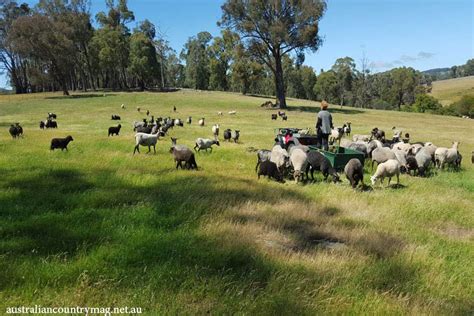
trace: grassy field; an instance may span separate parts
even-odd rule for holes
[[[270,120],[271,111],[258,107],[265,99],[225,93],[180,91],[172,93],[137,93],[79,94],[74,98],[64,98],[57,94],[0,97],[0,314],[9,306],[27,305],[58,306],[139,306],[148,314],[253,314],[264,315],[287,314],[471,314],[474,309],[474,215],[474,165],[469,161],[474,147],[474,122],[460,118],[412,113],[332,108],[336,126],[351,120],[354,133],[366,133],[375,126],[389,131],[394,125],[410,133],[413,141],[431,141],[440,146],[448,146],[457,139],[464,158],[461,172],[441,171],[429,178],[401,176],[401,188],[384,188],[378,185],[368,192],[353,191],[346,180],[339,184],[318,182],[295,185],[292,180],[282,184],[263,179],[257,181],[255,170],[256,156],[249,148],[272,148],[276,126],[313,127],[318,103],[289,99],[288,123]],[[169,150],[169,136],[159,141],[156,154],[132,155],[134,144],[131,122],[145,117],[134,109],[137,105],[159,116],[206,118],[208,126],[200,127],[195,124],[172,130],[170,134],[178,138],[178,143],[193,146],[195,137],[211,137],[211,124],[219,122],[222,128],[241,129],[241,144],[223,143],[210,154],[196,154],[199,171],[175,170]],[[68,152],[49,151],[50,138],[74,136]],[[60,129],[41,131],[37,124],[49,112],[56,112]],[[111,114],[120,114],[123,127],[120,137],[107,138],[107,128],[117,123],[110,120]],[[12,140],[7,129],[14,122],[21,122],[25,130],[24,139]],[[237,110],[237,116],[217,116],[217,111]],[[365,183],[370,184],[367,167]],[[171,113],[174,104],[179,113]]]
[[[474,76],[465,77],[445,80],[435,81],[433,82],[431,95],[440,100],[443,105],[449,105],[459,100],[462,96],[467,95],[474,96]]]

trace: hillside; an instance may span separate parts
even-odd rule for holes
[[[432,90],[431,94],[435,97],[440,100],[443,105],[448,105],[459,100],[463,95],[474,95],[474,76],[470,76],[468,77],[464,77],[452,79],[436,81],[432,82]]]
[[[474,216],[474,165],[469,162],[474,146],[474,121],[459,118],[416,113],[332,107],[335,126],[351,121],[354,134],[367,134],[375,125],[391,134],[392,125],[410,133],[413,141],[431,141],[440,146],[450,146],[453,140],[462,142],[459,149],[464,157],[461,171],[437,171],[427,178],[400,175],[400,187],[375,186],[364,191],[353,190],[342,175],[342,183],[324,183],[319,173],[316,181],[297,185],[291,179],[282,184],[257,177],[255,171],[256,155],[252,148],[272,148],[277,127],[314,127],[318,103],[289,99],[288,122],[270,120],[271,111],[258,106],[268,99],[228,93],[187,91],[168,93],[116,93],[78,94],[71,99],[55,94],[16,95],[0,96],[0,311],[12,306],[118,306],[141,307],[146,315],[242,314],[261,315],[369,314],[432,314],[459,315],[472,313],[474,286],[469,275],[474,275]],[[217,121],[224,128],[241,130],[240,144],[222,142],[210,153],[196,153],[198,171],[177,170],[170,154],[170,136],[178,137],[178,143],[193,147],[196,137],[212,138],[211,127]],[[135,143],[132,122],[144,118],[146,108],[155,116],[193,117],[193,124],[175,128],[157,144],[157,154],[146,154],[147,149],[142,147],[141,154],[132,155]],[[69,135],[74,138],[67,151],[49,151],[50,139]],[[37,125],[49,112],[57,113],[59,129],[41,131]],[[119,122],[109,120],[112,114],[121,115],[121,136],[107,137],[107,128]],[[8,133],[9,125],[19,121],[24,127],[25,138],[13,140]],[[367,163],[364,183],[369,185],[372,172]],[[200,128],[196,122],[200,117],[206,117],[206,126]],[[226,115],[229,110],[237,110],[236,116]]]

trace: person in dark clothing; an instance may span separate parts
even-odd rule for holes
[[[328,139],[332,129],[334,128],[333,125],[332,118],[331,114],[327,110],[329,104],[325,101],[321,101],[321,111],[318,112],[317,119],[316,127],[317,133],[317,147],[323,149],[327,151],[329,150],[329,144]]]

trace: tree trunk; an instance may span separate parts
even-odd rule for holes
[[[274,55],[275,59],[275,73],[274,71],[275,81],[276,95],[277,101],[276,99],[277,105],[282,109],[287,109],[285,94],[284,80],[283,75],[283,71],[280,54],[276,54]]]

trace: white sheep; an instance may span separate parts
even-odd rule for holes
[[[289,163],[289,157],[288,152],[279,145],[275,145],[272,149],[270,159],[271,162],[275,163],[280,171],[288,167]]]
[[[329,137],[329,140],[332,144],[337,141],[341,141],[340,140],[344,134],[344,132],[345,124],[344,127],[340,128],[337,128],[331,129],[331,133]]]
[[[219,135],[219,131],[220,127],[219,124],[216,124],[212,126],[212,132],[214,136],[214,137],[218,137]]]
[[[235,115],[237,113],[234,109],[233,111],[229,111],[228,114],[231,115]]]
[[[218,114],[217,115],[221,116],[224,114],[222,113],[224,112],[220,111],[216,113]]]
[[[396,143],[391,147],[394,149],[401,150],[407,153],[408,154],[412,148],[412,145],[408,143],[400,142]]]
[[[376,181],[380,178],[382,184],[383,184],[384,178],[387,177],[389,178],[388,185],[390,185],[391,178],[395,175],[397,176],[397,185],[399,184],[400,164],[397,159],[390,159],[385,162],[378,165],[377,169],[373,176],[371,177],[371,181],[372,185],[375,185]]]
[[[156,153],[156,144],[159,138],[159,134],[136,133],[135,135],[136,145],[134,149],[134,155],[137,150],[139,154],[140,153],[139,148],[140,144],[142,146],[147,146],[149,150],[148,153],[151,151],[151,145],[154,149],[154,153]]]
[[[294,148],[291,153],[290,157],[290,161],[294,171],[293,175],[296,183],[297,183],[303,179],[304,173],[306,170],[308,162],[306,153],[303,149],[299,148]]]
[[[407,154],[405,151],[396,149],[392,149],[392,153],[393,151],[395,155],[397,160],[398,160],[401,166],[402,167],[406,169],[407,169]]]
[[[354,142],[361,141],[368,142],[370,139],[370,135],[364,135],[354,134],[352,138]]]
[[[205,124],[205,120],[206,119],[202,118],[198,121],[199,126],[204,126]]]
[[[436,164],[439,169],[442,169],[446,163],[449,164],[454,163],[458,157],[458,147],[460,143],[458,142],[453,142],[453,144],[451,148],[439,147],[436,149],[435,154],[435,160]]]
[[[124,109],[125,109],[125,105],[123,104],[121,104],[121,108]]]
[[[390,148],[384,147],[377,147],[379,148],[375,148],[372,152],[372,171],[374,166],[374,162],[377,162],[378,165],[387,161],[391,159],[395,159],[396,160],[397,158],[395,154]]]
[[[432,157],[430,152],[429,147],[423,147],[415,156],[415,158],[417,163],[418,169],[418,173],[420,176],[424,176],[426,172],[426,171],[429,167],[432,160]]]
[[[197,138],[195,142],[195,145],[194,150],[197,151],[205,150],[210,149],[212,154],[212,145],[217,144],[215,145],[220,146],[220,144],[218,140],[214,140],[202,138]]]

